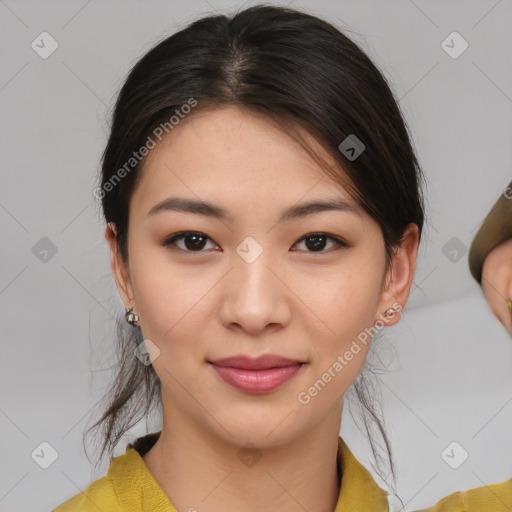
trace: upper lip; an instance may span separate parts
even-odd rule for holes
[[[255,358],[245,355],[241,355],[210,361],[214,365],[224,367],[229,367],[247,370],[258,370],[292,366],[303,363],[300,361],[272,354],[264,355]]]

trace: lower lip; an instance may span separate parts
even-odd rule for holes
[[[274,368],[261,370],[247,370],[230,367],[224,367],[218,366],[212,363],[212,366],[223,380],[234,387],[246,393],[267,393],[274,390],[295,376],[301,368],[302,364],[297,364],[285,367]]]

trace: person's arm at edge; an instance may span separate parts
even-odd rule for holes
[[[474,238],[469,249],[468,259],[470,271],[474,279],[481,284],[483,266],[486,257],[491,250],[505,241],[512,238],[512,180],[500,196],[487,215]]]

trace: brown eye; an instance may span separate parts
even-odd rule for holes
[[[165,241],[164,245],[172,248],[172,246],[176,247],[180,250],[187,252],[204,252],[202,249],[204,248],[208,240],[212,240],[208,236],[203,233],[199,232],[182,232],[172,236]],[[180,247],[177,242],[183,242]]]
[[[333,250],[336,250],[343,247],[347,247],[347,244],[341,240],[335,237],[328,235],[324,233],[314,233],[303,236],[298,243],[305,242],[305,247],[308,252],[330,252],[324,250],[329,241],[335,244],[330,246],[336,248]]]

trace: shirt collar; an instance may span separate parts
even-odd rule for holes
[[[171,504],[168,498],[147,467],[142,457],[154,444],[161,432],[154,432],[138,438],[132,443],[128,444],[125,453],[115,458],[110,464],[107,475],[112,478],[120,501],[124,509],[133,510],[135,502],[142,510],[151,510],[155,512],[177,512],[176,508]],[[339,496],[334,512],[352,512],[356,510],[360,512],[389,512],[386,492],[379,487],[371,475],[357,460],[341,437],[338,437],[338,443],[337,462],[342,472],[342,476]]]
[[[339,464],[341,464],[342,474],[340,492],[337,504],[335,508],[334,512],[352,512],[356,510],[359,512],[388,512],[389,508],[388,506],[387,493],[379,487],[369,472],[359,462],[352,453],[342,438],[338,437],[338,452],[337,459]]]

